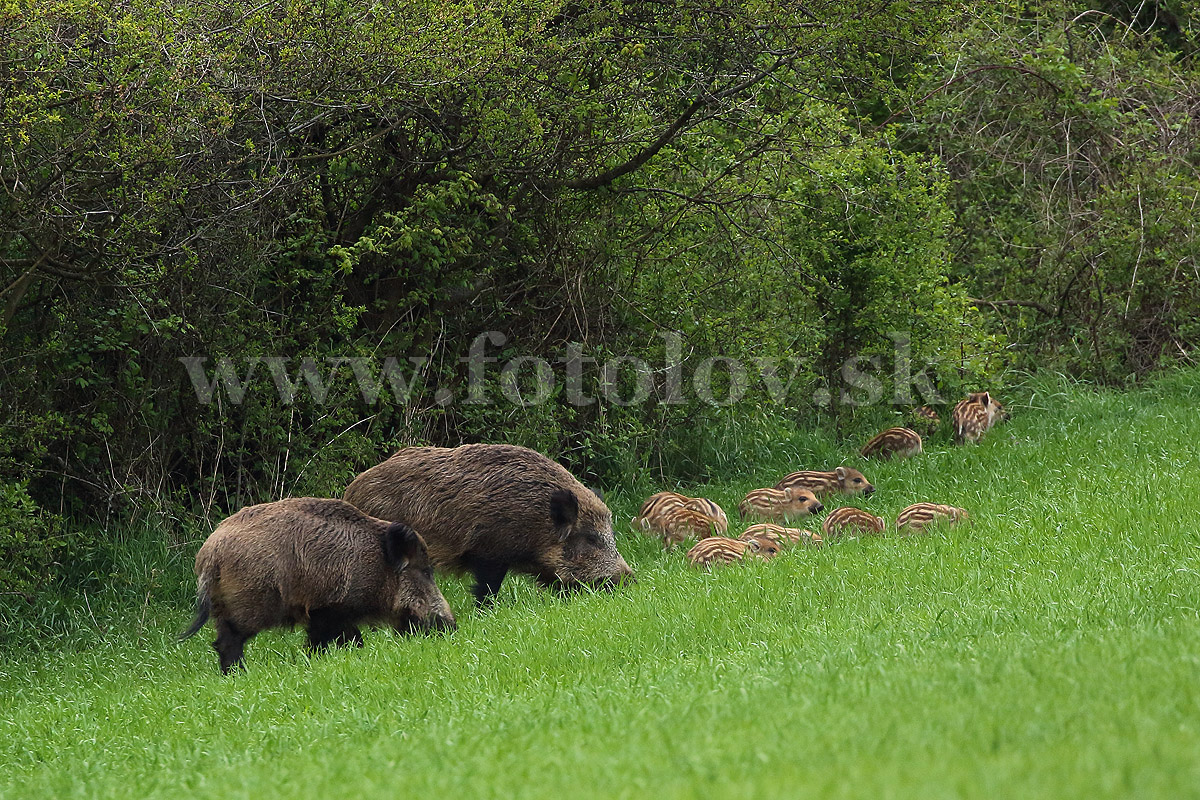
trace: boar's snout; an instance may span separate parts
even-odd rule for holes
[[[586,588],[594,590],[612,591],[621,586],[636,584],[636,579],[632,570],[625,561],[621,558],[612,573],[587,576],[560,573],[539,580],[545,586],[557,586],[561,592],[570,592]]]
[[[607,578],[603,583],[603,589],[611,591],[616,590],[617,588],[635,585],[637,581],[631,570],[629,573]]]
[[[599,586],[607,590],[613,590],[621,586],[634,585],[637,581],[632,569],[622,559],[618,572],[601,580]]]
[[[397,603],[394,626],[400,633],[433,632],[453,632],[456,628],[456,620],[447,602],[430,577],[417,581],[417,586],[422,589],[416,597],[400,595],[397,599]]]
[[[448,610],[443,613],[435,612],[425,616],[410,615],[400,624],[395,626],[398,631],[405,634],[422,633],[426,634],[441,633],[453,633],[457,627],[456,620]]]
[[[629,572],[583,581],[560,581],[559,585],[562,591],[569,592],[586,588],[596,591],[614,591],[619,588],[636,584],[636,579],[631,570]]]
[[[424,618],[423,623],[424,630],[431,632],[451,633],[456,630],[457,624],[448,604],[439,594],[439,602],[435,603]]]
[[[430,632],[441,633],[453,633],[457,627],[456,620],[448,610],[444,613],[438,613],[426,618],[425,623],[425,630]]]
[[[824,506],[818,501],[814,506],[811,513],[816,514],[820,513],[824,511]]]

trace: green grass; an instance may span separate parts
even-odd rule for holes
[[[1012,420],[974,447],[936,446],[909,462],[861,466],[879,489],[863,506],[890,518],[911,501],[934,500],[968,508],[975,525],[788,551],[775,562],[701,572],[622,527],[618,538],[640,581],[626,591],[560,600],[520,580],[505,583],[498,606],[486,614],[470,610],[463,581],[442,582],[461,625],[450,637],[406,639],[377,630],[363,649],[308,659],[300,632],[264,633],[248,645],[248,671],[230,679],[217,675],[209,628],[183,645],[171,639],[191,614],[181,568],[189,552],[144,550],[126,565],[136,584],[154,584],[140,604],[127,591],[74,604],[76,618],[53,627],[53,639],[0,652],[0,798],[49,797],[682,797],[1195,797],[1200,787],[1200,373],[1180,373],[1138,393],[1097,393],[1043,381],[1030,385]],[[807,438],[781,443],[772,463],[749,465],[723,485],[678,487],[715,498],[730,511],[748,488],[769,484],[785,470],[854,450]],[[628,520],[641,497],[610,495],[617,519]]]

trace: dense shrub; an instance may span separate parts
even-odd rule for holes
[[[0,483],[0,594],[30,596],[41,587],[41,582],[59,555],[67,549],[61,520],[39,508],[21,484]]]
[[[1050,364],[1080,376],[1116,384],[1139,378],[1164,365],[1193,360],[1200,338],[1200,240],[1196,235],[1196,210],[1200,197],[1200,79],[1193,32],[1184,4],[1111,4],[1109,11],[1060,0],[1034,4],[995,3],[946,42],[927,83],[928,98],[906,130],[907,145],[938,153],[954,181],[951,202],[957,216],[955,275],[1018,347],[1021,365],[1031,368]]]
[[[1142,372],[1193,347],[1198,315],[1190,209],[1195,199],[1195,96],[1186,16],[1168,31],[1118,37],[1091,15],[1060,25],[1067,6],[974,8],[961,27],[953,3],[590,2],[460,3],[431,0],[370,6],[338,2],[246,4],[10,0],[0,4],[0,397],[0,485],[11,486],[14,529],[47,531],[45,552],[23,539],[14,558],[24,582],[53,563],[57,521],[39,506],[82,522],[153,514],[167,537],[208,525],[236,506],[289,494],[336,494],[353,474],[403,443],[508,440],[552,452],[597,484],[710,477],[738,469],[788,427],[876,425],[916,401],[891,373],[923,373],[944,399],[993,380],[1010,362],[1009,342],[1031,363],[1058,363],[1110,377]],[[487,371],[474,375],[462,358],[489,331]],[[712,402],[691,381],[712,372]],[[535,381],[540,359],[553,371],[553,386]]]

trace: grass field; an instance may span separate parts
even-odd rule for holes
[[[301,631],[264,633],[248,644],[248,671],[228,679],[217,674],[211,629],[181,645],[172,638],[190,617],[185,554],[135,547],[123,571],[162,591],[89,598],[36,644],[0,650],[0,797],[326,798],[443,797],[1195,797],[1200,788],[1200,372],[1173,375],[1135,394],[1097,393],[1044,381],[1030,384],[1012,419],[975,447],[928,446],[926,455],[899,464],[863,465],[852,449],[802,436],[776,447],[768,464],[747,464],[726,484],[679,488],[712,497],[731,511],[745,490],[772,483],[783,470],[843,461],[864,469],[879,491],[862,505],[890,518],[912,501],[935,500],[968,508],[976,523],[915,537],[884,537],[788,551],[775,561],[702,573],[619,524],[618,542],[639,576],[638,585],[618,593],[558,599],[521,580],[506,582],[497,606],[485,614],[470,609],[465,581],[442,581],[461,626],[451,637],[406,639],[376,630],[363,649],[305,657]],[[641,497],[612,493],[609,498],[618,520],[628,520]]]

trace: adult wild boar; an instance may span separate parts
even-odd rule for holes
[[[372,516],[405,522],[419,529],[428,543],[430,558],[439,569],[471,573],[475,580],[474,594],[480,605],[491,601],[509,570],[533,576],[542,586],[574,587],[584,585],[607,588],[632,577],[633,573],[616,548],[611,513],[604,503],[562,466],[529,448],[507,445],[470,444],[454,448],[414,447],[403,449],[384,462],[358,475],[344,493],[344,499]]]
[[[241,664],[245,642],[260,631],[274,627],[307,624],[309,648],[319,652],[331,644],[363,644],[359,623],[384,623],[403,632],[455,628],[455,620],[434,579],[425,543],[409,526],[370,517],[348,503],[335,499],[293,498],[244,508],[220,523],[198,551],[195,566],[198,582],[196,618],[180,638],[191,637],[212,615],[217,634],[214,644],[223,674]]]

